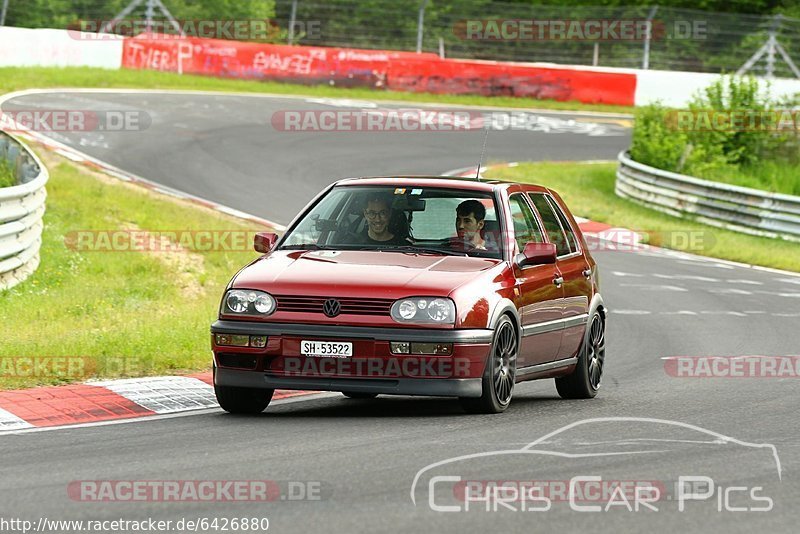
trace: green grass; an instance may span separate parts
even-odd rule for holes
[[[486,173],[487,177],[506,180],[537,183],[554,189],[561,195],[574,214],[596,221],[649,233],[651,244],[717,258],[800,272],[800,245],[786,241],[752,236],[720,229],[685,219],[676,218],[644,207],[615,195],[614,190],[616,164],[546,163],[524,163],[512,168],[501,166],[495,167]],[[700,236],[693,244],[681,238],[687,235]]]
[[[12,186],[16,184],[16,180],[12,168],[6,160],[0,160],[0,187],[7,187]]]
[[[226,229],[252,231],[259,228],[210,210],[148,192],[143,189],[98,176],[59,157],[57,164],[48,164],[50,175],[40,266],[32,276],[13,289],[0,292],[0,315],[3,319],[3,340],[0,344],[0,388],[15,388],[100,377],[135,376],[207,369],[210,364],[209,324],[215,319],[223,288],[237,269],[258,255],[251,251],[219,251],[170,256],[160,252],[108,252],[72,250],[64,241],[69,231],[142,228],[149,231]],[[61,376],[46,372],[40,377],[19,376],[26,368],[13,365],[14,359],[42,356],[84,358],[84,370],[95,370],[87,376]]]
[[[456,105],[474,105],[558,110],[595,111],[618,113],[632,113],[633,107],[598,104],[585,104],[573,101],[567,102],[508,97],[489,97],[465,95],[445,95],[388,91],[363,88],[342,88],[325,85],[308,86],[275,82],[217,78],[192,75],[184,75],[148,70],[136,70],[122,69],[117,71],[95,68],[80,67],[58,68],[26,68],[7,67],[0,69],[0,93],[33,88],[72,87],[170,89],[282,94],[307,96],[436,103]]]
[[[759,189],[777,193],[800,196],[800,165],[770,161],[763,161],[757,165],[739,168],[735,167],[717,170],[701,177],[705,179],[746,187]]]

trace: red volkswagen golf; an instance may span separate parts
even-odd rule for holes
[[[554,377],[559,394],[566,398],[592,398],[599,389],[604,364],[606,311],[599,290],[596,264],[572,215],[554,191],[536,185],[430,177],[342,179],[325,190],[294,220],[282,238],[270,233],[257,234],[254,248],[263,255],[234,275],[222,299],[218,320],[211,325],[216,397],[223,409],[237,413],[259,413],[267,407],[275,389],[338,391],[351,398],[371,398],[381,394],[445,396],[457,397],[468,412],[499,413],[509,406],[516,382]]]

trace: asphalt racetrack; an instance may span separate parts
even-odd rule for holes
[[[258,417],[238,417],[216,410],[117,424],[0,435],[3,470],[0,499],[18,517],[30,519],[126,519],[269,518],[271,532],[303,533],[376,532],[796,532],[800,464],[799,379],[675,377],[668,358],[688,356],[785,356],[798,354],[800,278],[658,250],[631,252],[598,250],[603,296],[610,310],[605,377],[597,399],[586,401],[560,400],[551,380],[518,384],[510,410],[495,416],[465,416],[456,400],[406,397],[351,400],[336,394],[280,401]],[[144,178],[284,224],[322,187],[340,177],[380,174],[435,174],[476,165],[483,138],[481,131],[444,133],[282,132],[270,126],[271,114],[286,109],[342,109],[341,104],[283,98],[153,94],[54,93],[17,97],[2,108],[145,109],[153,123],[141,132],[54,132],[54,139]],[[608,118],[545,113],[539,130],[491,131],[487,148],[488,161],[611,159],[629,144],[629,130]],[[70,483],[85,480],[271,480],[281,489],[273,502],[82,502],[69,492]],[[564,487],[589,488],[579,477],[600,476],[607,489],[615,482],[648,482],[661,490],[659,498],[629,509],[618,495],[587,493],[580,499],[565,498]],[[507,480],[544,481],[546,498],[464,502],[464,483],[483,488]]]

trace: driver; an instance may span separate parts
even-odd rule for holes
[[[389,224],[392,218],[393,209],[392,211],[390,198],[385,195],[377,194],[368,197],[366,206],[363,213],[367,224],[367,231],[362,237],[363,243],[373,245],[407,245],[408,242],[398,235],[393,234],[389,229]]]
[[[481,234],[485,224],[486,209],[482,203],[475,199],[470,199],[459,204],[456,209],[456,219],[455,224],[458,237],[458,241],[475,249],[486,250],[485,242]]]

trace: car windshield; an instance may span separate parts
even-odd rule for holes
[[[345,249],[387,251],[420,254],[474,256],[496,258],[502,258],[502,243],[494,198],[491,194],[459,189],[409,186],[337,186],[321,199],[290,231],[281,245],[280,249]]]

